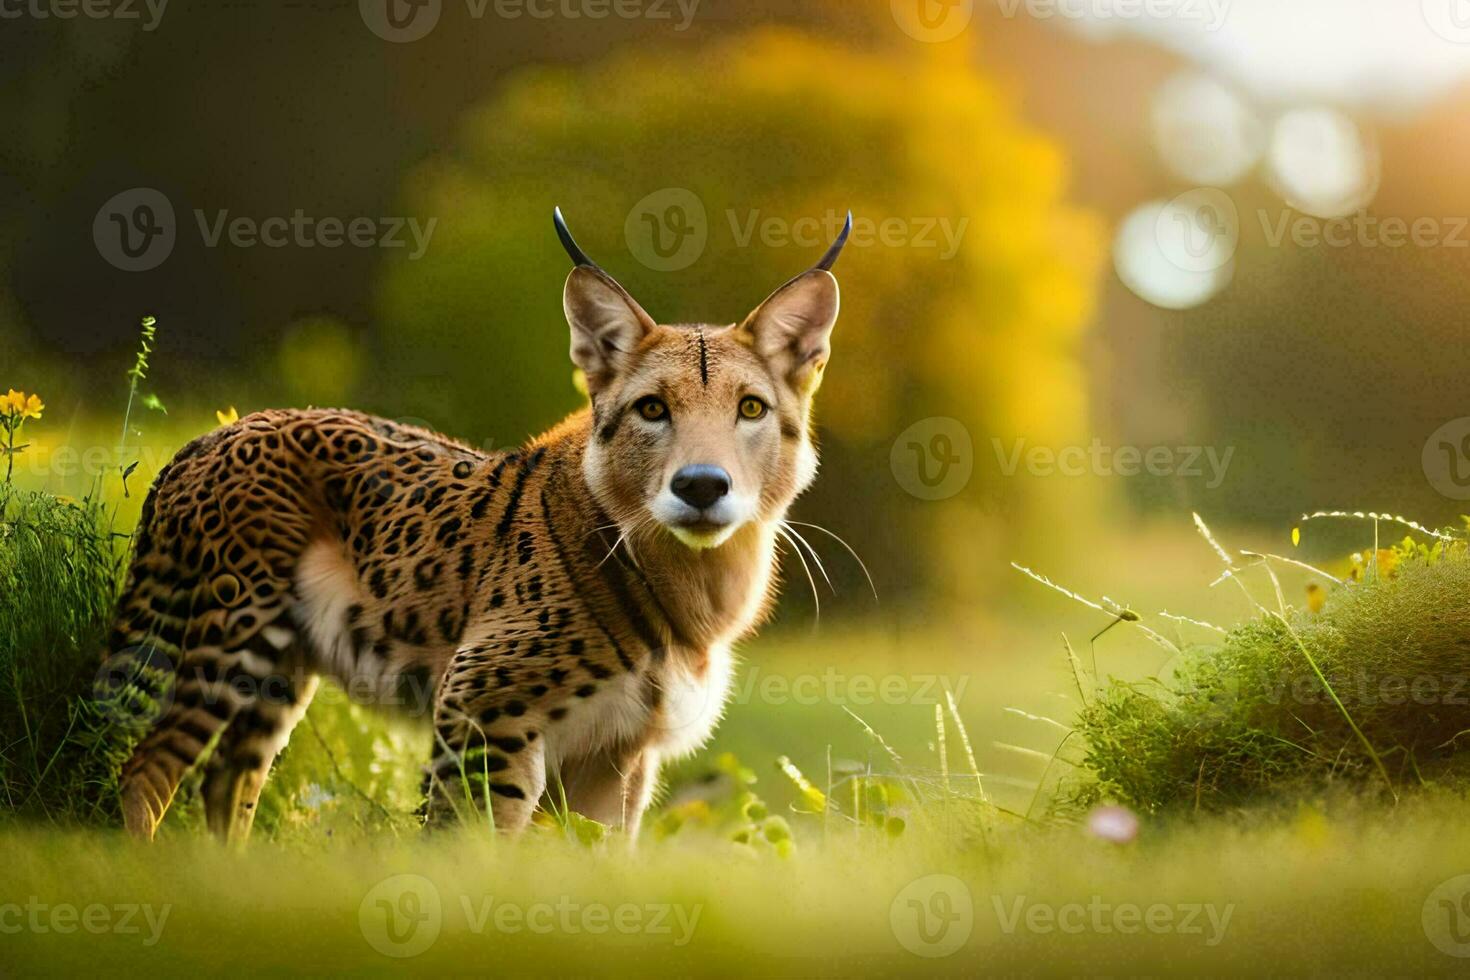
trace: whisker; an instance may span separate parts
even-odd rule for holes
[[[808,527],[821,532],[829,536],[845,549],[859,565],[865,576],[874,599],[878,602],[878,595],[872,578],[865,563],[852,547],[843,539],[833,532],[822,526],[807,522],[797,521],[786,521],[785,523]]]
[[[616,528],[620,525],[615,521],[608,524],[593,528],[583,537],[585,538],[605,530]]]
[[[807,576],[814,600],[814,628],[820,621],[820,600],[818,592],[815,586],[815,581],[806,560],[801,550],[783,527],[779,523],[776,527],[778,534],[785,536],[786,540],[792,544],[792,548],[799,560]]]
[[[817,552],[804,537],[786,522],[782,521],[784,528],[800,545],[804,545],[823,577],[835,597],[836,591]]]
[[[617,538],[605,556],[593,567],[600,569],[605,562],[614,555],[618,548],[624,541],[628,532],[620,532]]]

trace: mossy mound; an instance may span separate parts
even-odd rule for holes
[[[1369,791],[1395,795],[1424,784],[1458,782],[1470,775],[1470,744],[1470,555],[1463,541],[1427,548],[1404,545],[1393,552],[1392,572],[1336,588],[1317,612],[1290,609],[1284,617],[1269,612],[1228,632],[1219,645],[1187,649],[1170,678],[1140,683],[1113,682],[1079,714],[1078,730],[1087,740],[1083,765],[1096,778],[1077,793],[1078,801],[1111,798],[1147,813],[1176,809],[1218,810],[1351,780]]]

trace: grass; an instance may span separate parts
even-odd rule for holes
[[[0,485],[0,818],[32,818],[62,822],[106,822],[116,815],[115,772],[131,746],[129,693],[101,674],[101,690],[96,692],[105,636],[120,575],[121,552],[103,508],[92,500],[73,502]]]
[[[32,931],[5,938],[4,965],[18,975],[71,975],[100,961],[117,974],[163,976],[236,969],[267,976],[309,971],[374,975],[413,971],[428,974],[645,975],[653,969],[705,976],[819,976],[1071,972],[1250,974],[1258,972],[1369,975],[1451,975],[1461,964],[1434,946],[1425,925],[1443,942],[1447,934],[1434,893],[1443,882],[1469,869],[1470,838],[1461,797],[1420,797],[1385,820],[1380,810],[1307,804],[1247,822],[1214,817],[1149,830],[1130,847],[1109,845],[1068,826],[1005,829],[984,849],[916,833],[896,839],[852,832],[803,843],[789,860],[710,840],[649,842],[632,855],[613,842],[587,849],[543,833],[509,846],[475,833],[423,840],[364,838],[299,847],[259,844],[238,855],[191,836],[140,849],[114,834],[8,831],[0,839],[8,863],[4,902],[148,907],[164,924],[155,944],[142,911],[132,933]],[[420,936],[432,940],[411,959],[380,953],[389,908],[395,911],[403,952]],[[929,912],[929,946],[918,936],[912,899]],[[617,909],[632,906],[626,934],[612,924]],[[938,951],[958,946],[952,957],[928,958],[910,950]],[[408,896],[399,875],[416,876]]]

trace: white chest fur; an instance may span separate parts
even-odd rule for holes
[[[654,673],[626,673],[605,685],[563,721],[548,730],[548,746],[556,760],[564,760],[595,752],[618,742],[644,742],[662,758],[675,757],[693,752],[707,741],[722,716],[733,676],[733,658],[727,647],[711,648],[703,673],[689,668],[684,660],[673,657],[647,669]],[[657,690],[656,707],[650,708],[649,686]]]
[[[727,646],[716,646],[710,650],[704,671],[698,673],[677,660],[663,666],[658,682],[662,696],[659,707],[650,720],[653,729],[652,740],[662,755],[678,756],[693,752],[707,741],[723,714],[733,675],[733,657]]]

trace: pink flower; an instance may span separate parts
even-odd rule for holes
[[[1116,805],[1105,805],[1093,809],[1089,814],[1087,820],[1087,830],[1093,836],[1099,839],[1119,844],[1129,843],[1136,839],[1140,828],[1139,818],[1127,807]]]

